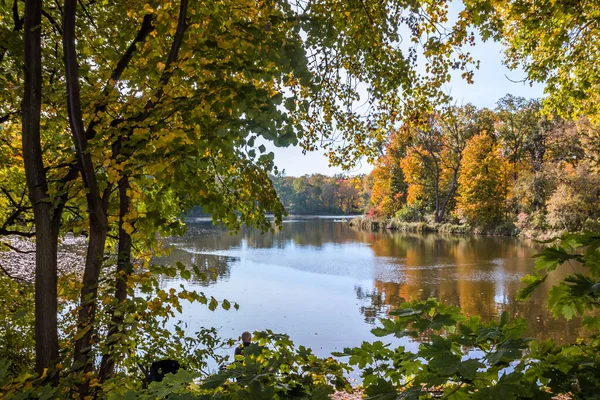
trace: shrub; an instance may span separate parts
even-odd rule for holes
[[[412,207],[409,205],[405,205],[399,210],[395,213],[395,218],[401,221],[410,222],[418,222],[422,220],[421,212],[416,208]]]

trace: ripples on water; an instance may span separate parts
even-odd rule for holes
[[[175,249],[170,256],[156,261],[165,264],[177,261],[196,265],[210,273],[207,281],[190,283],[199,286],[207,295],[240,303],[240,311],[208,311],[205,306],[188,304],[181,319],[188,322],[192,332],[201,326],[219,326],[223,335],[237,337],[242,331],[268,329],[289,334],[296,343],[310,346],[321,356],[348,346],[357,346],[364,340],[375,340],[369,331],[381,316],[402,302],[435,297],[448,304],[461,306],[465,313],[488,319],[506,310],[513,316],[527,318],[530,336],[540,339],[550,337],[558,341],[573,340],[580,334],[578,321],[553,320],[546,309],[544,292],[554,283],[547,280],[544,288],[527,303],[516,302],[515,297],[521,285],[519,278],[533,270],[533,255],[540,249],[530,242],[504,237],[483,237],[355,231],[345,223],[336,218],[287,220],[279,232],[264,234],[248,228],[234,235],[205,221],[192,224],[186,236],[170,240]],[[177,286],[182,282],[164,281],[165,286]]]

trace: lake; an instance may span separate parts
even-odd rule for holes
[[[182,237],[169,239],[174,248],[171,255],[159,261],[165,264],[179,261],[189,265],[195,264],[210,272],[210,280],[185,283],[219,300],[227,299],[240,305],[239,309],[209,311],[207,307],[199,304],[186,305],[181,319],[189,324],[189,332],[195,332],[201,327],[218,327],[223,337],[238,337],[242,332],[269,329],[279,333],[287,333],[295,343],[311,347],[317,355],[325,356],[349,346],[358,346],[364,340],[377,340],[369,331],[377,324],[377,319],[402,302],[435,297],[447,304],[458,305],[468,315],[480,315],[487,319],[497,316],[505,309],[514,317],[526,317],[530,336],[539,339],[552,338],[559,342],[572,341],[581,334],[578,320],[553,319],[545,306],[545,293],[554,282],[548,279],[541,291],[526,303],[515,301],[522,276],[533,271],[533,256],[542,247],[532,242],[509,237],[493,237],[385,232],[369,232],[354,230],[339,216],[286,220],[282,230],[262,235],[258,230],[244,229],[232,236],[225,228],[211,226],[210,221],[200,221],[190,224],[188,232]],[[177,287],[183,282],[176,280],[164,280],[163,285]]]

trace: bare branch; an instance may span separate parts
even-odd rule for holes
[[[9,278],[14,281],[18,281],[22,283],[28,283],[25,279],[11,275],[0,263],[0,271],[4,274]]]
[[[9,120],[13,115],[17,115],[19,113],[17,112],[10,112],[2,116],[0,116],[0,124],[5,122]],[[1,59],[0,61],[1,63]]]
[[[61,35],[63,34],[62,29],[60,25],[52,16],[52,15],[47,12],[43,9],[42,10],[42,14],[50,23],[53,26],[57,33],[58,33]]]
[[[30,238],[35,236],[35,232],[24,232],[12,230],[8,230],[3,228],[0,228],[0,235],[5,235],[3,236],[12,235]]]
[[[84,4],[83,1],[79,0],[78,1],[79,5],[81,6],[85,14],[89,20],[92,26],[96,29],[97,29],[97,24],[96,26],[95,22],[87,9]]]

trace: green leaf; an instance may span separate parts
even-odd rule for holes
[[[540,275],[537,272],[532,275],[527,275],[521,278],[521,282],[525,283],[527,285],[520,289],[517,295],[517,300],[526,300],[534,293],[536,289],[546,281],[548,274]]]
[[[184,280],[189,280],[191,277],[191,273],[190,271],[186,269],[187,270],[182,270],[180,273],[181,278],[186,279]]]
[[[534,255],[535,261],[535,265],[536,269],[541,270],[545,270],[549,272],[553,271],[560,265],[566,261],[571,259],[575,259],[576,257],[568,253],[564,248],[560,247],[549,247],[544,249],[538,254]]]
[[[515,340],[511,339],[508,339],[497,346],[496,351],[491,353],[486,356],[487,361],[492,365],[495,365],[499,363],[507,364],[521,357],[523,353],[523,350],[526,346],[524,340],[520,339]]]
[[[429,367],[437,371],[440,375],[447,376],[451,376],[457,372],[461,363],[461,358],[457,355],[448,352],[437,356],[433,358],[429,361]]]
[[[222,308],[226,310],[229,310],[231,306],[230,302],[228,300],[224,299],[222,302]]]
[[[384,400],[393,400],[397,398],[397,391],[394,385],[390,382],[381,378],[377,378],[374,384],[369,385],[365,390],[365,394],[370,398],[374,398]]]
[[[476,359],[469,359],[460,363],[459,368],[458,366],[458,371],[464,378],[469,380],[473,380],[475,376],[478,369],[485,367],[485,365]]]
[[[389,314],[394,316],[403,317],[418,315],[422,314],[422,310],[417,310],[410,308],[398,308],[400,309],[391,310]]]
[[[521,384],[519,373],[515,372],[503,375],[499,380],[496,385],[479,389],[473,396],[474,399],[489,400],[505,400],[519,398],[527,398],[531,395],[531,391],[528,386]]]
[[[216,309],[218,305],[218,301],[213,297],[212,297],[208,305],[208,307],[210,311],[214,311]]]

